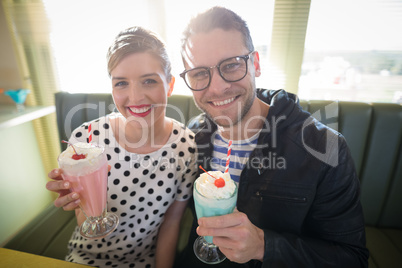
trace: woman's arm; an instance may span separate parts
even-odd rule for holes
[[[165,215],[164,221],[161,225],[159,232],[156,249],[156,267],[159,268],[172,267],[174,262],[176,252],[176,248],[180,229],[180,222],[181,220],[188,202],[189,201],[175,201],[168,209]]]

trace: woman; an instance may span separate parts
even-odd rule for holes
[[[62,207],[66,210],[75,210],[78,224],[68,245],[69,251],[66,260],[99,267],[169,267],[173,265],[180,224],[187,202],[191,195],[192,185],[196,171],[194,134],[180,123],[165,116],[167,97],[171,95],[175,79],[171,74],[171,66],[164,44],[155,34],[140,27],[134,27],[121,32],[108,50],[108,70],[112,83],[112,93],[117,112],[87,123],[73,131],[69,142],[87,142],[87,128],[91,123],[92,135],[92,142],[105,146],[110,168],[108,179],[108,209],[119,216],[120,224],[112,234],[101,239],[87,240],[80,235],[78,226],[86,219],[79,207],[80,200],[78,193],[70,192],[70,182],[62,181],[60,169],[51,170],[49,177],[54,180],[47,183],[47,189],[59,193],[59,197],[54,202],[57,207]]]

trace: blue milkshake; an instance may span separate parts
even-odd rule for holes
[[[232,213],[236,205],[237,197],[237,185],[230,177],[229,173],[223,173],[219,171],[209,171],[211,172],[201,174],[194,184],[194,200],[196,213],[198,219],[202,217],[220,216]],[[212,243],[212,236],[207,236],[205,237],[199,237],[194,244],[194,250],[197,257],[202,261],[209,264],[218,263],[222,261],[226,258],[219,250],[217,246]]]

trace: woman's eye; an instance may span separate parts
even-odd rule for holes
[[[144,84],[153,84],[157,83],[157,81],[153,79],[146,79],[144,82]]]
[[[113,86],[118,87],[126,86],[128,83],[125,81],[121,81],[116,83],[114,83],[116,84]]]

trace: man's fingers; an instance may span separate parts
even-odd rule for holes
[[[227,251],[233,251],[235,248],[236,250],[240,247],[240,243],[236,240],[225,237],[215,236],[213,238],[213,243],[219,247],[219,248],[222,252]]]
[[[247,227],[248,226],[241,223],[236,225],[228,227],[220,228],[208,228],[204,226],[199,226],[196,231],[201,236],[226,237],[232,239],[238,240],[242,240],[247,239],[248,233],[249,235],[249,229],[248,231]]]
[[[239,212],[235,212],[233,213],[221,216],[205,217],[199,219],[198,222],[199,226],[206,228],[224,228],[233,227],[238,225],[242,223],[246,220],[248,220],[247,216],[243,213]]]
[[[237,227],[221,228],[207,228],[199,226],[196,231],[198,235],[203,236],[223,237],[235,237],[237,233],[236,228]]]

